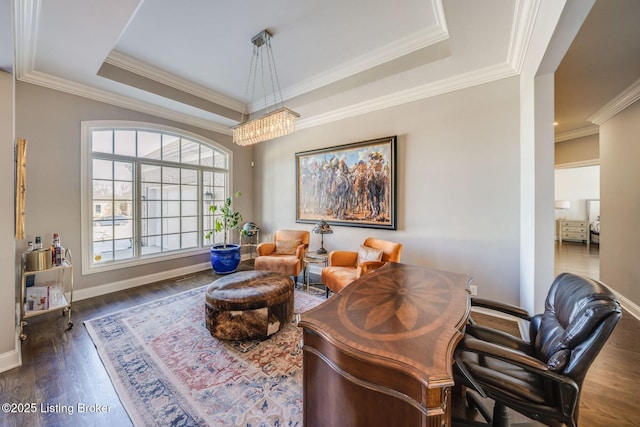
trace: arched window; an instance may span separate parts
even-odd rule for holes
[[[91,121],[82,123],[83,175],[82,210],[83,274],[156,261],[160,258],[173,258],[202,251],[219,238],[215,234],[209,241],[204,236],[214,228],[214,218],[209,209],[209,205],[222,203],[229,193],[230,179],[231,152],[218,144],[185,131],[148,123]]]

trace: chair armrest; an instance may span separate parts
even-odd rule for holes
[[[303,244],[302,244],[298,246],[296,250],[296,258],[300,259],[299,260],[303,259],[305,253],[307,249],[307,245]]]
[[[356,267],[358,253],[354,251],[347,251],[338,250],[329,252],[328,265],[331,266],[349,266]]]
[[[362,263],[357,267],[357,271],[356,278],[358,278],[375,270],[387,264],[387,262],[379,261],[366,261]]]
[[[500,312],[514,316],[528,321],[531,320],[530,314],[525,310],[520,307],[513,305],[483,298],[471,297],[471,307],[481,307]]]
[[[530,342],[525,341],[518,337],[504,331],[476,324],[466,324],[465,333],[475,338],[519,351],[527,354],[533,356]]]
[[[257,251],[258,256],[264,256],[273,254],[275,252],[276,246],[274,242],[264,242],[257,245],[256,249],[256,253]]]
[[[549,369],[545,363],[535,358],[516,350],[481,340],[466,335],[456,348],[454,355],[454,359],[459,369],[483,397],[487,397],[484,391],[469,373],[461,356],[462,353],[469,352],[477,354],[481,357],[497,359],[501,361],[521,368],[534,375],[538,375],[556,384],[559,391],[562,395],[562,399],[566,402],[566,398],[570,399],[573,405],[577,404],[577,399],[579,391],[578,385],[569,377],[557,373]],[[562,410],[567,410],[564,404]]]

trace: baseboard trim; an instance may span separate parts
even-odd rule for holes
[[[15,335],[15,345],[14,349],[4,353],[0,354],[0,372],[4,372],[22,365],[21,354],[21,342],[19,338],[20,333],[19,326],[19,319],[18,317],[16,330]],[[20,306],[16,305],[17,309]]]
[[[17,367],[21,366],[21,360],[20,355],[18,351],[14,349],[6,353],[0,354],[0,372],[4,372]]]
[[[170,270],[110,283],[85,289],[74,290],[73,297],[73,301],[78,301],[107,294],[144,285],[180,276],[196,273],[211,268],[210,261],[176,269]]]
[[[640,306],[639,306],[627,298],[623,295],[619,293],[614,290],[612,290],[620,302],[623,308],[639,321],[640,321]]]

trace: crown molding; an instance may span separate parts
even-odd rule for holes
[[[305,80],[300,83],[282,91],[283,100],[291,99],[362,72],[416,51],[448,39],[450,35],[440,27],[414,33],[394,43],[381,47],[366,55],[361,56],[322,73]],[[253,103],[251,110],[255,110],[264,105],[264,98]]]
[[[540,0],[517,0],[515,3],[513,24],[511,32],[509,48],[507,58],[507,62],[517,73],[521,72],[526,56],[533,32],[535,22],[540,6]]]
[[[112,51],[104,61],[107,63],[168,86],[204,99],[225,107],[241,112],[245,111],[246,107],[244,103],[235,99],[221,94],[203,86],[199,85],[173,74],[117,51]]]
[[[640,99],[640,78],[635,81],[621,93],[615,97],[597,112],[586,119],[596,125],[601,125],[608,120],[626,108]]]
[[[144,113],[190,125],[227,135],[231,134],[229,127],[212,121],[158,106],[143,101],[135,100],[129,97],[74,82],[44,73],[36,71],[30,73],[22,76],[19,80],[25,82],[45,87],[78,96]]]
[[[554,165],[555,170],[556,169],[563,169],[583,167],[594,166],[600,165],[600,159],[598,158],[599,159],[594,159],[578,161],[565,163],[559,163]]]
[[[403,56],[445,40],[449,38],[444,11],[441,0],[432,0],[431,2],[436,20],[436,26],[432,28],[418,31],[395,42],[379,48],[368,54],[352,60],[282,91],[282,96],[284,100],[296,97]],[[174,88],[208,100],[234,110],[246,112],[246,107],[243,102],[223,95],[204,87],[150,65],[117,51],[112,51],[106,59],[105,62]],[[251,106],[251,111],[259,111],[265,106],[265,99],[260,99],[253,102]]]
[[[16,34],[15,41],[15,74],[17,79],[34,70],[39,15],[40,13],[40,4],[39,0],[22,0],[20,1],[14,1],[15,27]]]
[[[316,126],[347,118],[356,116],[435,96],[517,75],[514,69],[507,63],[487,67],[447,79],[412,88],[387,95],[315,116],[307,119],[300,119],[296,125],[297,129],[302,129]]]
[[[509,53],[505,63],[494,65],[453,77],[373,99],[298,121],[298,128],[302,129],[419,100],[457,90],[513,76],[518,74],[529,42],[540,0],[525,1],[517,0],[515,11],[517,15],[512,32]],[[172,120],[227,135],[231,134],[230,129],[225,125],[162,107],[104,90],[73,82],[34,70],[35,47],[40,0],[25,0],[18,2],[20,8],[17,12],[17,67],[20,71],[16,75],[19,80],[118,106]],[[432,0],[437,26],[428,30],[417,32],[394,44],[381,47],[371,55],[358,58],[327,73],[321,78],[308,80],[289,91],[287,99],[385,62],[449,38],[441,0]],[[162,83],[214,102],[241,105],[239,102],[219,94],[114,51],[105,61]]]
[[[574,139],[592,135],[599,134],[599,127],[594,125],[589,126],[585,127],[564,132],[555,134],[554,139],[555,142],[560,142]]]

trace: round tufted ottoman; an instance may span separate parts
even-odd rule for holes
[[[243,271],[223,277],[211,283],[206,292],[205,313],[206,325],[212,336],[227,340],[260,339],[266,338],[278,331],[286,324],[291,321],[293,313],[294,293],[292,279],[277,273],[266,271]]]

